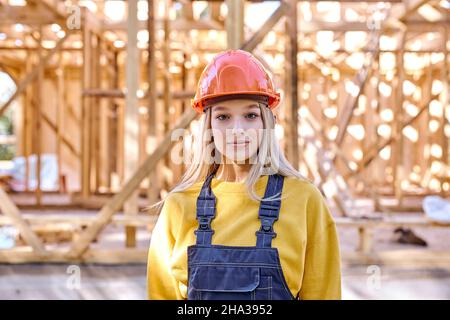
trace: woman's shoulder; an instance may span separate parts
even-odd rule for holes
[[[182,203],[187,200],[197,197],[199,192],[200,192],[202,185],[201,181],[193,184],[187,188],[183,190],[171,192],[167,194],[165,198],[165,202],[172,203]]]
[[[296,177],[286,177],[285,181],[289,191],[291,201],[295,202],[296,206],[301,206],[305,208],[307,213],[309,225],[326,226],[334,223],[334,221],[325,196],[318,187],[312,181]]]
[[[284,187],[295,193],[300,193],[304,195],[318,199],[322,198],[322,194],[318,187],[311,181],[308,179],[295,176],[286,176],[285,178]]]

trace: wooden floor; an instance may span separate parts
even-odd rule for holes
[[[76,286],[73,280],[74,272],[73,266],[67,265],[0,265],[0,299],[103,299],[145,299],[146,281],[146,265],[109,266],[91,265],[80,266],[80,287]]]
[[[380,277],[378,285],[374,285],[375,282],[370,277],[375,274],[373,267],[363,267],[343,268],[343,286],[342,291],[343,299],[384,299],[388,300],[407,299],[419,300],[438,299],[450,299],[450,269],[441,269],[437,268],[429,269],[407,268],[397,268],[382,266],[378,269]]]
[[[146,299],[146,264],[108,266],[104,265],[80,265],[80,288],[71,288],[71,281],[73,274],[72,266],[65,264],[43,264],[5,265],[0,264],[0,299]],[[353,266],[343,263],[343,299],[450,299],[450,264],[441,269],[436,267],[427,266],[419,267],[416,263],[408,267],[374,266],[370,269],[366,266],[357,265]],[[428,247],[420,247],[402,244],[395,241],[394,228],[379,228],[374,231],[374,240],[373,249],[377,252],[388,250],[420,250],[426,254],[429,250],[450,252],[450,233],[448,228],[428,228],[414,227],[414,232],[428,242]],[[125,242],[124,227],[110,225],[101,234],[98,242],[92,244],[93,249],[106,248],[123,248]],[[358,230],[354,228],[348,228],[338,227],[341,253],[355,252],[358,242]],[[98,211],[81,209],[67,209],[39,210],[27,208],[23,209],[21,213],[38,215],[49,213],[68,215],[75,214],[93,216]],[[151,232],[145,228],[138,228],[137,239],[138,248],[147,249],[151,238]],[[367,283],[373,283],[373,268],[377,269],[380,276],[379,287]]]
[[[111,266],[91,265],[81,266],[80,288],[71,288],[69,281],[71,275],[69,265],[0,265],[0,299],[146,299],[146,265]],[[379,286],[373,284],[369,277],[373,274],[373,270],[362,267],[343,268],[343,299],[450,299],[450,269],[412,269],[385,267],[381,267],[380,271]]]

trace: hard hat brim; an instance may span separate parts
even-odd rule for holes
[[[219,102],[234,99],[249,99],[259,101],[267,104],[270,109],[277,107],[280,101],[280,93],[273,94],[269,93],[263,93],[260,91],[243,91],[241,92],[237,92],[222,94],[224,93],[207,95],[199,99],[191,99],[191,105],[198,113],[202,113],[206,107]]]

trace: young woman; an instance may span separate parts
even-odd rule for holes
[[[271,77],[261,63],[250,53],[239,50],[228,50],[217,55],[205,68],[199,81],[196,95],[192,102],[193,108],[202,113],[200,132],[193,149],[192,160],[180,183],[167,196],[152,234],[148,262],[148,295],[150,299],[224,299],[247,300],[307,299],[341,299],[340,254],[335,224],[321,192],[289,164],[279,147],[274,131],[276,119],[272,110],[279,104],[280,96],[275,90]]]

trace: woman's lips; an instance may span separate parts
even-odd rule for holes
[[[240,141],[238,142],[234,142],[228,143],[229,145],[236,146],[244,146],[249,144],[251,142],[249,141]]]

